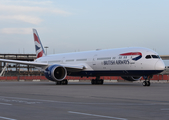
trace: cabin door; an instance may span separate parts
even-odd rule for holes
[[[97,55],[94,55],[93,58],[93,64],[92,65],[94,70],[98,69],[97,68]]]

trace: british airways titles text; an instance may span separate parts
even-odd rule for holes
[[[103,63],[101,64],[106,65],[117,65],[126,64],[130,64],[129,60],[109,60],[107,61],[103,61]]]

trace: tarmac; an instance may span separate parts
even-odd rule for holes
[[[53,82],[0,82],[0,120],[169,120],[169,83],[152,83],[150,87],[143,87],[141,83],[130,83],[124,82],[116,83],[110,82],[112,83],[107,82],[103,85],[92,85],[88,82],[71,82],[67,85],[57,85]]]

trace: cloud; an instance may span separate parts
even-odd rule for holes
[[[8,34],[31,34],[32,32],[32,28],[4,28],[0,30],[1,33]]]
[[[43,21],[41,17],[41,16],[48,15],[52,14],[53,16],[56,15],[67,16],[71,15],[71,13],[57,8],[53,6],[51,1],[34,1],[22,0],[14,1],[6,0],[8,1],[2,0],[0,0],[0,20],[16,20],[28,23],[35,24],[37,25]]]
[[[64,15],[71,15],[71,13],[55,8],[51,8],[39,7],[38,6],[34,7],[27,6],[13,5],[2,5],[1,3],[0,7],[0,11],[3,11],[9,13],[16,13],[16,14],[20,13],[18,14],[23,13],[28,13],[32,12],[37,13],[44,13],[44,12],[46,13],[50,13]]]
[[[2,15],[1,17],[0,15],[0,20],[8,20],[6,19],[13,20],[17,20],[29,23],[34,24],[38,24],[43,20],[39,18],[34,16],[22,15],[10,15],[12,16],[8,15],[9,16]]]
[[[32,0],[34,1],[28,0],[14,0],[16,1],[12,0],[0,0],[1,3],[15,3],[20,4],[21,3],[35,5],[45,5],[52,4],[52,1],[48,0],[42,1],[43,0],[39,1]]]

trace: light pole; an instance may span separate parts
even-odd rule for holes
[[[47,54],[47,48],[50,48],[47,46],[43,47],[46,48],[46,56]]]

